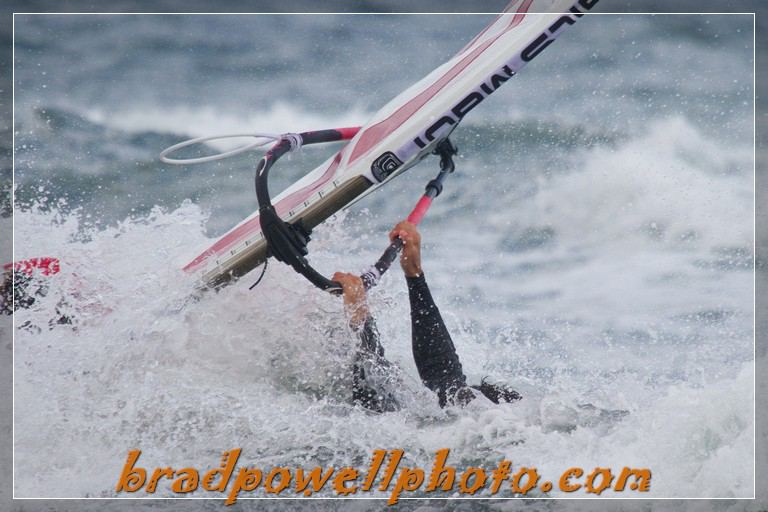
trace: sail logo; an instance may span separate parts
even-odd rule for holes
[[[375,178],[380,182],[384,181],[389,175],[402,165],[403,162],[392,152],[387,151],[376,159],[373,163],[371,167],[372,172]]]

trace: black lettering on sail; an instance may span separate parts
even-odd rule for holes
[[[476,92],[472,92],[467,96],[458,104],[452,109],[452,113],[460,119],[470,111],[481,102],[483,101],[484,97],[480,93]]]
[[[598,2],[600,0],[579,0],[578,4],[587,10],[591,10]]]
[[[491,85],[493,89],[494,90],[495,90],[502,84],[509,79],[509,77],[505,77],[501,75],[498,75],[494,74],[491,78]]]
[[[434,135],[442,126],[447,124],[452,125],[456,124],[455,120],[447,116],[444,116],[426,130],[425,134],[425,138],[429,141],[434,140]]]
[[[547,34],[541,34],[531,43],[525,48],[521,54],[522,61],[529,62],[534,58],[549,45],[554,41],[548,38]]]
[[[564,23],[569,23],[567,24],[572,25],[576,22],[570,16],[566,15],[562,16],[557,20],[550,26],[549,31],[554,34],[562,27]]]

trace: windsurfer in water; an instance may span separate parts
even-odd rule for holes
[[[2,279],[0,283],[0,314],[11,315],[19,309],[29,309],[40,299],[47,296],[49,292],[48,278],[59,273],[60,269],[60,263],[58,258],[50,257],[41,257],[22,260],[4,265]],[[56,315],[48,321],[49,328],[59,325],[74,323],[71,315],[62,311],[66,308],[66,303],[63,298],[55,307]],[[29,328],[37,329],[30,319],[19,325],[19,328]]]
[[[454,344],[428,287],[421,264],[421,237],[414,224],[403,220],[389,234],[390,241],[399,236],[404,242],[400,260],[408,288],[411,310],[412,346],[415,363],[420,377],[425,386],[437,394],[440,406],[455,405],[465,405],[481,394],[495,403],[516,401],[522,398],[519,393],[502,385],[488,383],[484,380],[479,385],[473,386],[468,385]],[[385,373],[392,365],[385,357],[374,319],[368,308],[365,289],[359,275],[337,272],[332,278],[342,285],[345,309],[349,317],[350,325],[360,338],[360,345],[353,364],[353,400],[369,409],[380,412],[396,410],[399,406],[393,393],[385,387],[375,375]]]

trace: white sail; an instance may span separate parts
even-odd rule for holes
[[[598,0],[513,0],[500,15],[452,58],[388,103],[337,153],[272,200],[278,214],[290,223],[301,219],[310,229],[343,207],[412,166],[438,142],[449,134],[469,111],[483,101],[545,48],[564,30],[595,5]],[[185,271],[202,272],[205,283],[217,284],[247,273],[266,259],[266,243],[262,235],[257,211],[232,229],[185,266]]]

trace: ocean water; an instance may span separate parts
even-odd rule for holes
[[[457,169],[422,225],[424,269],[471,382],[486,376],[515,386],[526,398],[513,405],[474,404],[471,408],[442,410],[419,382],[411,354],[406,284],[394,270],[370,296],[388,358],[400,365],[406,381],[403,410],[378,416],[349,405],[349,366],[354,343],[338,300],[320,293],[286,267],[273,263],[253,291],[254,274],[216,293],[194,295],[196,280],[179,269],[256,206],[252,183],[254,156],[182,169],[161,164],[156,156],[164,148],[186,137],[242,131],[296,131],[361,124],[385,102],[450,57],[493,18],[489,15],[17,15],[15,23],[15,255],[2,254],[5,261],[49,254],[61,258],[62,270],[31,309],[18,311],[14,318],[15,490],[16,497],[111,497],[129,449],[140,448],[142,467],[214,467],[224,449],[243,448],[242,462],[270,466],[365,466],[374,448],[405,449],[404,465],[430,467],[435,449],[450,448],[452,465],[494,467],[503,457],[555,480],[567,467],[650,467],[654,476],[648,497],[750,497],[754,492],[754,350],[752,17],[744,15],[603,15],[586,17],[465,119],[452,138],[460,148]],[[438,166],[430,159],[315,230],[310,258],[323,272],[362,270],[384,250],[388,229],[407,214]],[[276,191],[323,161],[336,147],[306,148],[282,162],[273,174]],[[584,405],[629,412],[622,418],[597,420]],[[49,323],[63,314],[74,319],[71,325]],[[169,486],[159,485],[158,495],[171,496]]]

